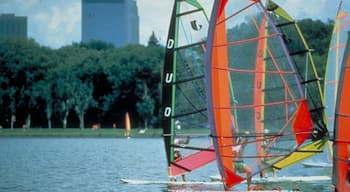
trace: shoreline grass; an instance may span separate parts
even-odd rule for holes
[[[0,137],[105,137],[124,138],[124,129],[118,128],[103,128],[95,129],[87,128],[83,129],[75,128],[65,128],[67,129],[59,128],[50,128],[52,129],[44,128],[32,128],[28,129],[18,128],[11,129],[7,128],[2,128],[0,131]],[[162,129],[156,128],[147,129],[144,133],[139,132],[142,130],[136,128],[131,130],[130,136],[134,138],[153,138],[162,137],[163,132]],[[209,129],[185,129],[181,130],[181,134],[195,133],[196,134],[209,134]]]

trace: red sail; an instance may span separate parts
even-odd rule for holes
[[[334,153],[333,178],[333,182],[337,191],[341,192],[350,191],[350,136],[349,132],[350,128],[350,68],[350,33],[348,33],[348,42],[343,61],[342,70],[340,75],[338,91],[337,98],[335,125]]]
[[[172,176],[177,176],[182,175],[199,168],[202,167],[215,160],[216,158],[215,152],[213,147],[211,147],[206,151],[200,151],[196,153],[186,157],[180,160],[173,163],[172,164],[169,169],[169,173],[170,172]]]
[[[312,120],[307,104],[305,100],[303,100],[299,106],[298,110],[297,111],[296,116],[293,123],[293,130],[295,135],[295,139],[296,139],[298,145],[301,145],[304,141],[310,137],[310,133],[312,132],[312,127],[313,125]]]

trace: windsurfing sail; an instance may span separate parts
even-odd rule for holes
[[[208,123],[208,117],[206,105],[205,82],[204,76],[205,52],[206,49],[205,44],[207,36],[209,21],[208,11],[213,4],[206,0],[175,0],[169,28],[168,37],[166,44],[165,60],[163,69],[162,96],[162,124],[169,178],[185,174],[201,167],[215,160],[215,154],[209,134]],[[186,130],[196,130],[205,130],[203,136]],[[181,153],[182,158],[176,158],[178,151]]]
[[[319,77],[311,53],[312,49],[310,49],[296,21],[282,8],[277,4],[271,0],[268,0],[266,4],[268,13],[282,34],[283,40],[287,47],[289,54],[292,59],[301,82],[309,108],[313,122],[313,131],[310,135],[311,140],[295,152],[288,157],[274,165],[274,168],[280,169],[293,164],[322,152],[329,138],[324,104],[324,100]]]
[[[313,123],[308,104],[304,96],[303,89],[292,59],[285,44],[283,36],[269,16],[264,5],[258,0],[219,0],[214,3],[208,34],[206,58],[207,58],[206,71],[207,93],[209,121],[219,169],[222,180],[226,189],[229,189],[248,178],[261,172],[282,160],[300,148],[312,133]],[[249,174],[240,173],[241,167],[247,165],[252,169]],[[238,155],[232,151],[238,148],[245,149]],[[239,144],[235,141],[243,139],[243,143]]]
[[[347,33],[350,29],[350,3],[346,1],[340,3],[337,15],[334,24],[331,40],[328,52],[328,55],[326,69],[324,85],[324,91],[326,111],[328,122],[328,127],[333,130],[334,127],[334,117],[336,100],[338,91],[337,91],[340,72],[344,54],[345,46],[347,38]]]
[[[348,32],[348,39],[346,48],[344,54],[343,59],[342,66],[340,66],[340,74],[338,86],[338,90],[336,106],[335,113],[334,141],[333,146],[334,146],[333,167],[333,183],[335,187],[335,191],[350,191],[350,136],[349,132],[350,126],[350,69],[350,32]]]
[[[125,131],[124,136],[128,138],[130,137],[131,125],[129,113],[127,112],[125,115]]]

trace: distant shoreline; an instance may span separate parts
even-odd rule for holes
[[[65,128],[67,129],[59,128],[50,128],[52,129],[44,128],[32,128],[28,129],[18,128],[11,129],[7,128],[0,128],[0,137],[94,137],[117,138],[125,138],[124,133],[124,129],[120,128],[102,128],[96,129],[86,128],[82,130],[78,128]],[[142,129],[138,129],[134,128],[136,129],[131,129],[131,133],[130,136],[134,138],[161,138],[163,133],[162,129],[158,128],[150,128],[145,131]],[[209,129],[184,129],[186,130],[181,130],[182,134],[192,133],[197,134],[209,134]]]

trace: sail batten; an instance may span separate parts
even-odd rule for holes
[[[201,7],[200,9],[196,9],[191,11],[185,12],[178,14],[177,13],[178,18],[179,16],[188,15],[196,12],[203,11],[204,11]]]

